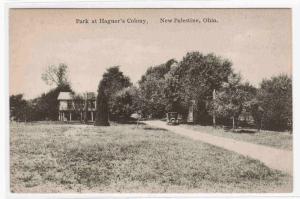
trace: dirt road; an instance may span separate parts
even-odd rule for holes
[[[190,138],[196,140],[204,142],[210,144],[232,151],[251,158],[259,160],[269,167],[275,169],[280,170],[289,174],[293,176],[293,156],[292,151],[283,150],[265,146],[261,145],[253,144],[248,142],[238,141],[232,139],[215,136],[202,132],[192,130],[188,129],[178,126],[172,126],[168,125],[164,122],[160,121],[144,121],[145,124],[156,127],[166,129],[170,131]]]

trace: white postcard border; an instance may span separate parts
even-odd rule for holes
[[[300,139],[300,125],[300,104],[295,103],[300,100],[300,67],[300,58],[298,54],[300,53],[300,30],[299,26],[300,22],[300,2],[288,0],[282,1],[255,0],[221,1],[174,1],[162,0],[153,2],[149,1],[91,1],[87,2],[79,1],[51,1],[45,2],[34,0],[30,1],[23,1],[5,2],[1,4],[2,13],[0,25],[5,28],[1,33],[0,41],[1,45],[1,50],[0,89],[0,100],[1,104],[0,109],[0,123],[1,131],[0,135],[1,157],[0,162],[2,163],[0,168],[1,190],[1,198],[51,198],[142,198],[222,198],[226,197],[243,198],[259,198],[263,197],[276,198],[280,197],[289,198],[300,196],[300,181],[300,173],[298,168],[300,168],[300,147],[297,143]],[[292,16],[293,30],[293,101],[294,127],[293,131],[294,163],[294,189],[293,193],[275,194],[223,194],[193,194],[116,194],[111,194],[107,193],[103,194],[12,194],[9,190],[9,110],[8,98],[9,96],[8,84],[9,76],[9,50],[8,17],[10,8],[292,8],[293,18]]]

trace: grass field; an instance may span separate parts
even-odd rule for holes
[[[257,129],[238,129],[235,131],[230,130],[232,129],[227,130],[223,130],[225,129],[219,127],[215,128],[211,126],[190,125],[182,124],[181,127],[183,127],[202,132],[217,136],[225,137],[241,141],[250,142],[250,143],[259,144],[276,148],[288,150],[292,150],[293,142],[293,135],[288,132],[284,132],[268,131],[262,130],[259,132],[255,130]]]
[[[10,151],[11,192],[140,192],[172,192],[177,193],[186,192],[292,192],[292,177],[268,168],[258,161],[250,159],[214,146],[191,140],[161,129],[152,128],[143,124],[138,128],[134,125],[113,125],[109,127],[99,127],[79,125],[45,124],[11,124]]]

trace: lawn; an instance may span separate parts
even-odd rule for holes
[[[114,124],[109,127],[96,127],[89,125],[35,124],[12,124],[10,138],[10,157],[11,191],[16,192],[110,192],[146,192],[153,193],[172,192],[177,193],[186,192],[292,192],[292,177],[264,166],[261,162],[247,158],[232,152],[203,143],[188,139],[164,130],[142,125],[137,128],[133,125],[120,125]]]
[[[241,128],[234,131],[230,129],[226,130],[222,127],[213,128],[212,126],[190,125],[185,124],[181,124],[180,126],[201,132],[206,133],[217,136],[225,137],[230,138],[241,141],[250,142],[250,143],[259,144],[276,148],[288,150],[292,150],[293,142],[293,137],[291,133],[287,132],[282,132],[270,131],[262,130],[259,132],[255,129],[251,129]]]

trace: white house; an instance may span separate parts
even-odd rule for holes
[[[59,106],[59,113],[58,117],[59,121],[86,121],[94,121],[96,108],[96,100],[95,93],[93,92],[88,92],[81,95],[74,95],[73,93],[69,92],[60,92],[58,96]]]

